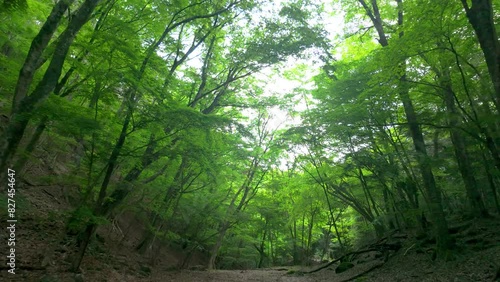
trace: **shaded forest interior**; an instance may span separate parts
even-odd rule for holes
[[[66,281],[70,272],[72,279],[94,281],[93,273],[125,273],[135,280],[149,277],[157,270],[195,270],[276,269],[296,278],[331,269],[339,275],[354,268],[360,270],[336,281],[351,281],[392,266],[383,264],[408,257],[423,258],[419,263],[452,263],[477,256],[487,256],[468,281],[495,281],[500,278],[500,46],[500,0],[443,1],[383,0],[282,1],[222,0],[126,0],[2,0],[0,11],[0,188],[2,231],[8,219],[17,218],[16,271],[22,275],[13,278],[8,262],[2,264],[0,277],[22,281]],[[0,234],[2,255],[13,252],[7,242],[10,233]]]

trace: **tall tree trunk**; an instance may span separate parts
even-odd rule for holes
[[[6,130],[5,138],[0,147],[0,171],[4,171],[7,166],[16,152],[19,144],[25,132],[27,125],[33,116],[34,112],[39,106],[50,94],[54,89],[60,76],[65,59],[71,45],[80,29],[89,19],[99,0],[86,0],[74,14],[67,27],[60,36],[50,63],[43,77],[34,90],[31,95],[23,97],[20,101],[16,102],[17,106],[14,108],[9,125]]]
[[[118,139],[108,160],[107,165],[106,173],[102,182],[97,201],[94,208],[93,212],[94,216],[103,216],[103,206],[108,186],[122,148],[125,142],[128,126],[131,120],[132,114],[132,110],[130,107],[129,109],[123,125],[122,130]],[[86,249],[96,228],[96,224],[93,222],[88,224],[83,234],[78,253],[73,263],[72,267],[73,271],[78,271],[81,262],[86,251]]]
[[[495,99],[494,99],[497,110],[500,112],[500,44],[493,17],[494,13],[491,0],[471,0],[471,5],[470,7],[467,0],[461,0],[467,17],[475,32],[484,55],[488,69],[489,74],[495,91]]]
[[[31,44],[28,54],[20,71],[14,94],[12,106],[12,113],[14,113],[19,105],[20,101],[25,98],[28,92],[37,68],[38,63],[43,53],[58,27],[65,12],[74,0],[59,0],[54,6],[50,14],[37,35],[36,35]]]
[[[412,101],[409,94],[409,88],[406,77],[406,65],[404,61],[400,65],[400,73],[398,89],[400,99],[401,99],[408,123],[409,129],[416,153],[417,161],[423,180],[427,198],[429,210],[434,224],[437,247],[437,251],[439,255],[447,256],[449,250],[452,246],[451,238],[448,232],[448,226],[442,204],[441,193],[435,182],[431,164],[426,149],[423,135],[421,131]],[[379,42],[383,48],[389,45],[382,23],[376,0],[371,0],[372,8],[370,9],[364,0],[358,0],[362,5],[375,27],[380,38]],[[403,5],[402,0],[396,0],[398,11],[398,17],[397,21],[400,28],[403,28]],[[399,34],[400,38],[404,36],[402,29]]]
[[[418,121],[411,99],[410,99],[408,86],[406,80],[406,74],[403,74],[400,79],[399,94],[402,101],[408,123],[411,136],[417,156],[417,161],[423,180],[427,198],[429,210],[434,224],[438,253],[441,255],[447,256],[447,252],[451,247],[451,239],[448,230],[448,226],[442,204],[441,191],[436,185],[429,157],[426,150],[424,138],[421,130]],[[403,63],[402,69],[406,68]]]
[[[454,151],[461,175],[465,185],[467,196],[469,200],[473,216],[480,218],[488,215],[488,213],[480,193],[478,189],[469,155],[466,146],[465,139],[459,128],[459,118],[455,103],[455,95],[451,86],[451,82],[448,70],[446,68],[442,74],[442,88],[447,111],[449,115],[449,120],[451,140],[454,147]]]

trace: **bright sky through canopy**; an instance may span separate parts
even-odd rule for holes
[[[312,78],[317,75],[321,65],[319,58],[315,58],[313,54],[309,54],[309,58],[302,60],[298,60],[294,58],[290,58],[284,63],[277,68],[268,67],[261,72],[256,77],[263,82],[265,96],[283,97],[288,94],[300,95],[294,91],[299,88],[310,89],[313,87]],[[335,37],[341,35],[344,27],[343,13],[338,3],[332,3],[332,1],[321,0],[317,1],[312,1],[324,6],[324,10],[319,18],[314,19],[313,24],[322,22],[329,36],[329,40],[333,41]],[[272,119],[271,123],[272,128],[282,128],[292,125],[300,124],[301,120],[297,117],[292,117],[289,112],[274,107],[270,112]],[[296,112],[300,112],[306,110],[311,99],[304,94],[295,98],[300,100],[292,110]],[[300,65],[302,72],[302,77],[289,78],[285,77],[285,72],[291,71]],[[282,3],[286,3],[286,1],[274,1],[274,9],[278,9]]]
[[[293,100],[296,102],[293,108],[286,110],[275,107],[268,109],[271,116],[271,120],[269,124],[272,129],[285,128],[289,126],[300,124],[301,120],[297,115],[292,117],[292,112],[298,113],[305,110],[313,100],[305,93],[301,94],[296,90],[313,88],[312,78],[317,75],[322,63],[318,55],[308,49],[306,52],[307,59],[288,58],[286,62],[281,63],[276,66],[267,67],[255,75],[256,79],[259,81],[264,93],[264,97],[274,97],[281,99],[288,95],[294,95]],[[339,4],[324,0],[312,0],[313,3],[324,10],[311,19],[309,24],[322,24],[329,35],[329,41],[333,41],[342,34],[344,27],[344,16]],[[252,24],[256,24],[263,19],[278,15],[281,8],[287,1],[277,0],[279,1],[269,1],[263,4],[259,7],[261,12],[253,15]],[[202,49],[196,49],[190,57],[189,61],[185,66],[201,69],[203,64]],[[254,119],[257,115],[255,111],[251,110],[243,110],[242,113],[250,119]],[[286,77],[285,73],[292,72],[300,66],[300,70],[295,71],[296,75],[292,77]],[[159,56],[166,57],[165,53],[158,51]],[[245,25],[245,20],[241,18],[242,25]],[[190,42],[191,38],[185,38],[186,42]],[[338,57],[338,54],[333,54],[334,57]],[[182,76],[182,71],[177,74]]]

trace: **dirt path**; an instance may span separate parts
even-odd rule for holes
[[[150,277],[139,279],[135,276],[126,276],[116,273],[109,275],[107,281],[119,282],[126,281],[134,282],[137,281],[174,282],[245,282],[249,281],[274,282],[340,282],[351,281],[358,274],[367,270],[381,265],[381,262],[371,262],[340,274],[334,273],[334,267],[325,269],[319,272],[310,274],[304,274],[290,273],[290,271],[284,270],[265,269],[259,270],[225,270],[203,271],[169,271],[153,270]]]
[[[313,277],[297,276],[287,275],[287,271],[265,270],[254,270],[232,271],[216,270],[218,271],[186,271],[168,274],[163,273],[162,277],[158,277],[158,279],[153,281],[171,281],[188,282],[195,281],[206,282],[211,281],[215,282],[222,281],[234,282],[251,281],[255,281],[296,282],[312,282],[317,280],[310,279]]]

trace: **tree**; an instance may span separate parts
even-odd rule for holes
[[[29,96],[24,96],[26,91],[21,90],[22,86],[28,87],[32,79],[34,65],[33,64],[37,62],[41,53],[46,46],[59,22],[62,14],[68,8],[67,1],[59,1],[54,8],[46,23],[42,28],[39,34],[33,41],[31,51],[28,56],[19,77],[18,89],[15,94],[14,105],[9,124],[5,132],[5,136],[1,143],[0,168],[3,172],[8,165],[16,151],[20,141],[24,134],[28,123],[32,117],[34,112],[47,98],[54,89],[60,76],[65,59],[69,49],[78,32],[82,27],[90,18],[99,1],[97,0],[86,0],[79,8],[60,37],[55,47],[55,50],[50,63],[41,80]]]

